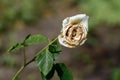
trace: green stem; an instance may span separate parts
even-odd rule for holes
[[[21,67],[15,74],[12,80],[16,80],[16,79],[20,73],[24,70],[25,67],[34,61],[35,61],[35,58],[37,57],[35,57],[32,59],[24,65],[22,66]]]
[[[25,67],[26,66],[21,66],[21,67],[17,72],[12,79],[12,80],[16,80],[16,79],[20,73],[21,72],[22,72]]]
[[[26,55],[24,51],[24,65],[22,66],[21,67],[15,74],[13,78],[12,79],[12,80],[16,80],[16,79],[20,73],[24,70],[25,67],[34,61],[35,61],[36,57],[44,50],[50,46],[51,44],[57,40],[57,37],[52,41],[39,52],[28,62],[26,64]]]
[[[35,55],[38,56],[41,52],[47,48],[54,42],[59,38],[57,37],[53,40],[46,46],[39,52]]]
[[[24,66],[26,63],[26,49],[24,47],[24,54],[23,52],[24,56]]]

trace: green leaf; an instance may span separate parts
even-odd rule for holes
[[[22,44],[18,43],[14,45],[9,48],[7,52],[9,53],[20,49],[24,47]]]
[[[41,74],[42,80],[49,80],[53,77],[55,70],[55,66],[54,64],[50,72],[45,76],[44,76],[42,72]]]
[[[52,53],[54,61],[57,57],[58,57],[61,52],[62,51],[60,46],[58,42],[58,40],[57,40],[49,46],[49,51]]]
[[[55,67],[57,71],[58,75],[60,79],[61,80],[73,80],[73,77],[71,73],[67,67],[66,67],[64,63],[57,63]]]
[[[48,38],[44,36],[39,34],[40,35],[36,34],[38,35],[28,35],[25,40],[21,43],[18,43],[10,47],[7,52],[8,53],[18,50],[26,46],[32,45],[35,44],[39,44],[43,42],[48,42]]]
[[[48,38],[44,36],[39,34],[40,35],[37,34],[35,35],[28,35],[24,41],[23,43],[26,47],[27,46],[35,44],[39,44],[44,42],[48,42]]]
[[[37,63],[37,65],[42,73],[44,74],[42,75],[46,75],[45,76],[49,73],[53,66],[53,61],[52,54],[48,51],[50,50],[46,49],[44,50],[39,54],[41,55],[38,55],[36,59]]]

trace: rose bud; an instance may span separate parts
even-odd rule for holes
[[[81,45],[84,44],[84,43],[87,39],[88,25],[88,18],[90,17],[86,16],[86,14],[80,14],[70,17],[65,18],[62,23],[62,28],[61,33],[58,37],[59,43],[64,46],[69,48],[73,48],[77,46],[77,45]]]

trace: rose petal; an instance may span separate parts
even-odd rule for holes
[[[87,39],[85,39],[79,44],[82,45],[83,45]]]
[[[86,16],[82,19],[81,23],[83,26],[84,24],[84,26],[88,32],[88,21],[89,17],[87,16]]]
[[[66,43],[65,41],[61,36],[60,34],[58,37],[58,39],[59,43],[64,46],[70,48],[74,48],[76,46],[72,46]]]
[[[68,17],[64,19],[62,23],[63,28],[64,27],[69,23],[69,19],[71,18]]]
[[[80,14],[70,17],[70,22],[73,23],[80,23],[82,19],[87,15],[85,14]]]

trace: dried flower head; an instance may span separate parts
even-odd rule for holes
[[[87,39],[88,25],[88,19],[89,17],[85,15],[87,14],[79,14],[71,17],[68,17],[63,20],[62,27],[63,25],[61,32],[61,33],[58,37],[58,39],[61,45],[62,45],[69,48],[73,48],[77,46],[78,45],[82,45]]]

